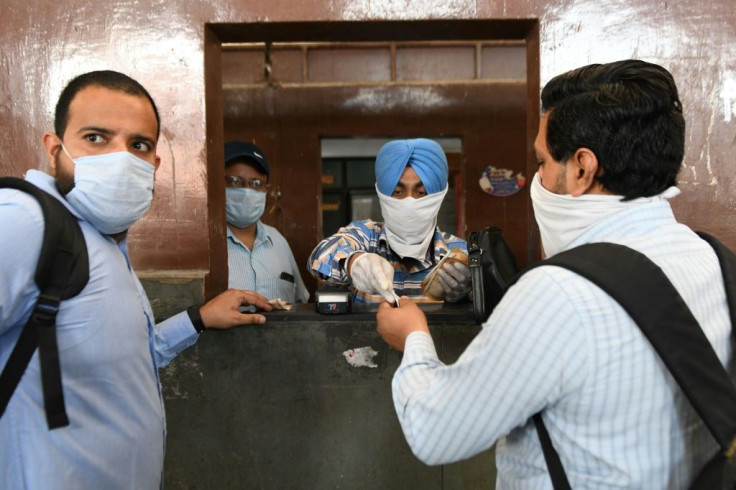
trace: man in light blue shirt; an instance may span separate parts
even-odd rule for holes
[[[263,223],[260,219],[265,210],[270,174],[270,167],[263,151],[252,142],[230,141],[225,144],[225,164],[227,235],[229,278],[229,287],[254,290],[271,300],[279,298],[289,304],[308,301],[309,295],[287,241],[275,228]]]
[[[401,301],[401,308],[380,307],[377,317],[378,330],[389,344],[405,353],[391,384],[395,407],[405,436],[415,455],[428,464],[443,464],[468,458],[496,444],[497,489],[551,489],[552,483],[532,417],[540,412],[572,488],[684,489],[718,449],[715,441],[637,325],[615,300],[578,274],[550,265],[531,270],[509,289],[480,332],[454,364],[445,366],[438,358],[423,314],[413,303]],[[689,307],[724,366],[732,364],[731,325],[721,270],[713,249],[690,229],[676,221],[668,200],[680,192],[675,186],[684,155],[685,123],[673,75],[662,67],[635,59],[600,65],[591,65],[554,77],[542,91],[543,114],[534,147],[539,167],[531,185],[531,197],[545,255],[550,256],[586,243],[614,242],[642,252],[662,269]]]
[[[127,247],[127,230],[151,205],[154,171],[160,160],[155,151],[160,129],[158,113],[149,93],[136,81],[117,72],[101,71],[80,75],[66,86],[56,107],[55,130],[42,136],[52,175],[30,169],[25,179],[58,199],[78,220],[89,253],[89,281],[79,295],[62,302],[56,319],[56,334],[68,425],[50,430],[46,422],[38,353],[34,355],[0,419],[0,487],[10,489],[153,489],[161,486],[165,443],[165,414],[157,369],[168,364],[181,350],[195,343],[204,328],[229,328],[241,324],[266,322],[262,315],[239,313],[241,304],[271,310],[264,297],[250,291],[228,290],[201,307],[193,307],[156,325],[145,293],[130,264]],[[16,190],[0,189],[0,325],[0,365],[5,366],[39,295],[33,276],[41,249],[44,221],[40,207],[32,196]]]

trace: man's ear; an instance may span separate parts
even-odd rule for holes
[[[159,166],[160,166],[161,160],[160,156],[156,155],[155,157],[155,161],[154,166],[155,170],[158,170]]]
[[[598,185],[595,179],[599,167],[597,157],[593,151],[587,148],[582,147],[577,150],[573,156],[568,162],[567,175],[568,173],[568,191],[572,196],[577,197],[587,193],[596,192]]]
[[[57,134],[50,132],[46,132],[42,138],[42,142],[44,149],[44,153],[50,166],[50,173],[52,176],[56,176],[56,156],[61,149],[61,141]]]

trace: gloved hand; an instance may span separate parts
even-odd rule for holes
[[[437,275],[444,292],[445,301],[452,302],[457,302],[466,296],[471,288],[471,274],[468,265],[458,261],[445,263],[442,268],[437,271]]]
[[[362,253],[351,260],[349,274],[355,288],[363,292],[370,294],[381,294],[388,302],[394,302],[393,284],[394,268],[387,260],[374,253]]]

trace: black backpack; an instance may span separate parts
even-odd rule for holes
[[[34,351],[38,346],[45,409],[49,430],[69,425],[63,397],[58,349],[56,339],[56,317],[61,301],[77,295],[87,284],[89,277],[89,262],[85,240],[76,218],[56,198],[25,180],[4,176],[0,181],[0,188],[13,188],[30,194],[39,202],[44,216],[44,232],[41,251],[34,278],[40,292],[32,312],[0,376],[0,417],[4,413],[10,399],[29,363]]]
[[[574,248],[532,265],[526,270],[543,265],[554,265],[566,268],[586,278],[601,288],[625,309],[643,332],[719,445],[719,450],[698,474],[690,488],[699,490],[736,489],[736,390],[728,373],[721,364],[698,323],[681,297],[660,268],[644,255],[627,247],[610,243],[593,243]],[[729,307],[733,337],[736,324],[736,255],[712,236],[699,233],[714,249],[721,265]],[[570,485],[540,415],[533,417],[555,490],[569,489]]]

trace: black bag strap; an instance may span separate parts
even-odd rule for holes
[[[546,464],[555,490],[572,490],[565,472],[558,454],[555,449],[540,413],[536,413],[532,418],[535,425],[542,448]]]
[[[584,245],[557,255],[531,266],[554,265],[566,268],[588,279],[606,292],[626,310],[653,346],[696,411],[700,416],[724,452],[733,451],[736,444],[736,389],[699,325],[677,291],[660,268],[644,255],[625,246],[609,243],[596,243]],[[708,235],[706,240],[714,246],[723,271],[732,323],[736,309],[736,296],[733,289],[736,284],[736,255]],[[549,447],[544,450],[548,468],[561,468],[559,457],[547,436]],[[566,480],[553,480],[554,489],[570,488]],[[544,438],[540,434],[540,441],[545,445]]]
[[[2,177],[0,181],[0,187],[17,189],[32,195],[40,204],[44,217],[44,232],[41,250],[34,277],[40,293],[33,310],[0,376],[0,417],[4,413],[9,401],[29,363],[34,351],[38,346],[46,415],[49,429],[69,425],[62,391],[60,366],[56,336],[56,316],[61,301],[77,295],[85,287],[89,277],[89,265],[86,244],[77,220],[57,199],[27,181],[10,177]]]
[[[483,279],[483,271],[481,264],[483,250],[480,245],[479,240],[481,232],[471,232],[467,241],[469,267],[471,274],[471,280],[473,295],[473,307],[474,319],[477,324],[483,323],[488,317],[489,313],[486,308],[486,294],[485,285]]]
[[[478,324],[485,322],[506,291],[508,281],[518,273],[518,266],[513,252],[503,236],[501,229],[495,226],[491,226],[470,234],[468,240],[468,255],[473,293],[473,302],[474,320]]]

